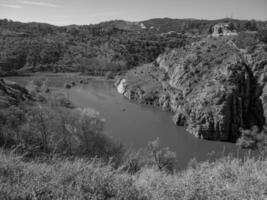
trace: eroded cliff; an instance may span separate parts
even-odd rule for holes
[[[159,56],[157,60],[153,63],[139,67],[128,72],[123,80],[123,95],[130,99],[134,99],[142,103],[151,104],[159,106],[174,113],[174,122],[178,125],[185,125],[189,132],[200,138],[214,140],[235,141],[240,135],[240,128],[249,128],[255,125],[259,127],[263,126],[267,117],[266,104],[267,106],[266,84],[267,54],[263,47],[259,46],[250,54],[237,48],[231,40],[224,38],[215,39],[209,38],[183,48],[170,50]]]
[[[6,108],[12,105],[18,105],[20,102],[28,100],[33,100],[33,98],[29,93],[27,89],[23,87],[16,83],[2,79],[0,79],[0,109],[2,108]]]

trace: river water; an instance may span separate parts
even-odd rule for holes
[[[87,85],[80,85],[68,90],[64,90],[74,104],[79,107],[90,107],[100,112],[100,115],[106,120],[105,131],[116,140],[129,147],[137,148],[141,148],[146,146],[148,142],[160,137],[161,146],[166,146],[176,153],[178,164],[178,168],[185,168],[190,160],[194,158],[198,161],[217,158],[230,153],[236,156],[238,153],[237,148],[235,144],[202,140],[197,139],[186,131],[184,127],[175,126],[171,119],[172,117],[171,113],[165,112],[160,109],[151,106],[141,105],[124,98],[123,96],[117,93],[116,89],[111,82],[97,81],[92,81]]]
[[[183,169],[187,166],[189,161],[194,158],[198,161],[212,160],[213,159],[230,154],[234,156],[239,155],[238,150],[235,144],[221,142],[202,140],[196,138],[192,135],[188,133],[184,127],[175,126],[172,120],[172,114],[152,106],[142,105],[130,101],[118,93],[112,82],[100,80],[93,80],[84,85],[78,84],[70,89],[64,89],[62,81],[56,77],[52,77],[56,80],[51,86],[55,86],[57,90],[64,92],[73,103],[78,107],[85,108],[89,107],[94,109],[100,113],[100,116],[106,120],[105,127],[105,132],[115,140],[121,142],[124,146],[136,149],[146,147],[148,142],[159,138],[163,147],[168,147],[176,153],[178,169]],[[22,83],[29,79],[24,77],[20,78],[14,77],[9,80],[17,81]]]

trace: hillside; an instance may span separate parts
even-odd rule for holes
[[[0,73],[2,76],[11,74],[15,75],[25,72],[48,71],[56,72],[73,71],[83,72],[92,75],[104,75],[108,72],[115,74],[119,74],[139,65],[152,62],[155,59],[168,48],[178,48],[197,40],[201,37],[206,36],[209,32],[214,24],[221,22],[231,22],[232,26],[238,31],[255,31],[266,27],[266,22],[237,20],[228,19],[216,20],[172,19],[165,18],[163,19],[153,19],[141,22],[131,22],[120,20],[109,21],[93,25],[73,25],[60,27],[42,23],[23,23],[10,21],[5,19],[0,21]],[[174,30],[174,34],[161,34],[164,33],[169,33]]]
[[[211,27],[219,23],[232,23],[234,27],[238,32],[243,31],[249,30],[250,31],[254,31],[262,28],[267,26],[267,22],[266,21],[260,22],[262,21],[248,20],[240,20],[227,18],[223,19],[213,20],[188,19],[182,19],[160,18],[154,18],[156,19],[152,19],[144,21],[143,20],[143,24],[148,28],[152,28],[162,33],[172,31],[183,33],[199,34],[206,35]]]
[[[116,82],[120,92],[129,99],[133,99],[139,102],[159,106],[174,113],[174,122],[178,125],[185,125],[188,131],[199,138],[213,140],[236,141],[241,135],[241,128],[248,129],[254,126],[262,127],[267,117],[264,113],[263,108],[266,108],[266,88],[267,64],[266,66],[267,57],[266,46],[261,43],[255,46],[253,50],[239,49],[235,44],[239,45],[238,39],[234,38],[223,37],[221,38],[211,38],[205,39],[182,48],[169,50],[159,56],[155,62],[147,65],[141,66],[128,72],[125,77]]]
[[[101,23],[96,25],[92,25],[78,26],[74,25],[62,27],[58,27],[46,24],[34,23],[23,23],[4,20],[0,20],[0,71],[1,75],[13,74],[25,72],[46,71],[58,72],[71,71],[82,72],[93,75],[104,75],[108,72],[118,73],[123,72],[135,66],[153,61],[159,54],[164,52],[165,48],[173,48],[183,46],[194,40],[188,36],[177,34],[178,35],[163,36],[154,31],[145,29],[144,25],[140,23],[121,21],[122,20]]]

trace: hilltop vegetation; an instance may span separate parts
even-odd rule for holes
[[[82,26],[75,26],[57,27],[46,24],[32,23],[26,24],[4,20],[0,20],[0,44],[1,48],[0,61],[0,69],[2,74],[9,73],[44,71],[60,72],[69,71],[83,72],[93,75],[103,75],[109,71],[115,73],[122,72],[140,64],[151,62],[161,53],[167,48],[171,48],[183,46],[192,40],[186,36],[178,34],[167,36],[162,36],[154,31],[144,30],[137,24],[133,24],[122,21],[118,21],[96,25]]]
[[[174,31],[182,33],[187,33],[199,35],[206,35],[210,30],[213,25],[220,23],[230,23],[231,25],[231,29],[235,29],[239,32],[244,31],[256,31],[266,27],[267,23],[262,21],[248,20],[240,20],[228,18],[215,20],[209,20],[187,19],[182,19],[160,18],[155,18],[157,19],[152,19],[145,21],[143,21],[143,24],[148,27],[153,27],[158,30],[158,31],[163,33],[165,32]]]
[[[116,73],[120,73],[139,65],[151,62],[155,59],[168,48],[178,48],[190,43],[199,39],[199,35],[206,36],[214,24],[221,22],[227,22],[231,21],[232,26],[239,31],[255,31],[260,30],[266,27],[266,22],[233,20],[229,19],[216,20],[212,21],[206,20],[179,20],[167,19],[154,19],[141,22],[129,22],[118,20],[92,25],[88,25],[78,26],[74,25],[59,27],[47,24],[37,23],[23,23],[4,20],[0,20],[0,45],[1,49],[0,58],[0,72],[2,75],[26,72],[47,71],[58,72],[75,71],[84,72],[91,75],[103,75],[109,72]],[[161,34],[164,33],[169,33],[175,31],[171,34]],[[264,33],[261,38],[264,40]]]

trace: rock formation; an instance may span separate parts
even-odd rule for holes
[[[124,94],[127,98],[136,100],[143,103],[159,106],[174,113],[174,122],[178,125],[186,125],[188,131],[199,138],[214,140],[232,141],[236,141],[240,134],[240,128],[249,128],[254,125],[262,127],[265,122],[267,110],[263,111],[267,104],[266,83],[266,64],[267,54],[260,47],[254,55],[244,55],[230,42],[224,38],[209,38],[183,48],[170,50],[159,56],[155,62],[149,65],[142,66],[128,72],[123,81]],[[121,87],[122,83],[119,82],[118,86]]]
[[[29,94],[28,90],[16,83],[9,81],[1,79],[0,80],[0,109],[8,107],[12,105],[18,105],[21,101],[32,100],[33,100],[32,96]]]

